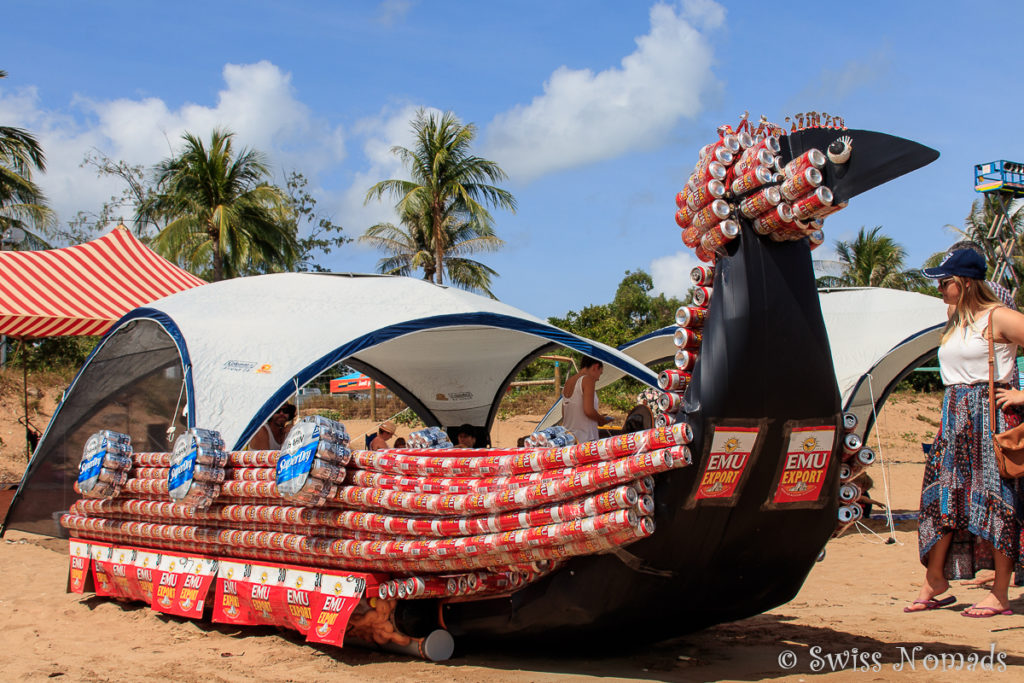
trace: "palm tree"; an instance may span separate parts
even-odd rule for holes
[[[177,156],[166,159],[155,167],[156,196],[142,205],[139,212],[141,218],[167,221],[152,243],[157,251],[216,281],[258,270],[291,269],[299,255],[293,221],[286,220],[288,199],[280,189],[266,182],[269,171],[261,152],[244,148],[235,155],[232,144],[233,132],[215,128],[208,145],[190,133],[183,134],[184,150]]]
[[[915,290],[928,284],[928,280],[917,270],[904,270],[906,251],[890,237],[879,234],[882,226],[877,226],[868,231],[862,226],[853,242],[840,241],[836,242],[836,250],[843,272],[838,276],[827,276],[818,279],[818,287],[882,287],[906,290]]]
[[[45,196],[32,179],[32,170],[45,171],[45,156],[40,145],[33,135],[23,129],[7,126],[0,126],[0,234],[11,227],[24,227],[30,225],[45,229],[54,223],[54,214],[46,205]],[[7,72],[0,70],[0,79],[6,78]]]
[[[970,212],[964,220],[963,229],[950,225],[945,226],[961,234],[965,239],[978,243],[986,252],[987,259],[991,261],[994,255],[992,241],[987,238],[994,220],[1003,213],[999,198],[993,192],[973,201]],[[1024,207],[1019,203],[1015,203],[1008,199],[1005,203],[1011,226],[1004,227],[1004,234],[1019,237],[1024,230]]]
[[[477,132],[473,124],[462,125],[452,112],[447,112],[439,117],[419,109],[411,125],[417,140],[412,149],[396,146],[391,149],[409,168],[412,180],[387,180],[376,183],[367,193],[365,202],[388,194],[399,200],[396,207],[402,216],[410,202],[422,207],[426,221],[422,226],[433,254],[433,280],[442,285],[444,273],[448,272],[444,264],[453,245],[448,241],[452,232],[444,225],[455,213],[466,214],[465,223],[474,224],[478,230],[491,230],[491,216],[484,204],[515,211],[517,202],[509,192],[487,183],[507,178],[505,172],[494,162],[472,155],[469,148]]]
[[[391,254],[377,262],[377,272],[408,276],[422,267],[425,280],[432,281],[436,270],[435,254],[430,227],[432,218],[414,201],[408,201],[402,210],[401,227],[388,223],[379,223],[371,227],[358,239]],[[491,277],[497,274],[493,269],[464,255],[485,251],[495,251],[505,244],[495,235],[490,225],[475,220],[457,204],[453,204],[442,222],[442,234],[446,246],[444,264],[448,280],[458,287],[496,298],[490,289]]]

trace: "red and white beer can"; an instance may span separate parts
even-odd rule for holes
[[[788,178],[792,178],[810,168],[820,169],[824,167],[826,160],[825,154],[816,148],[812,148],[798,157],[786,164],[783,170],[784,175]]]
[[[766,213],[781,202],[782,197],[778,187],[774,186],[770,186],[764,188],[753,194],[743,199],[739,204],[739,209],[740,213],[749,218],[755,218]]]
[[[766,149],[774,155],[778,155],[781,151],[781,146],[778,137],[773,135],[767,135],[756,141],[754,145],[754,149]]]
[[[775,159],[774,155],[764,148],[752,149],[742,155],[742,156],[733,167],[733,174],[737,177],[752,171],[758,167],[770,167]]]
[[[709,307],[711,297],[713,293],[713,288],[701,286],[695,288],[692,296],[694,304],[700,307]]]
[[[715,225],[704,234],[701,239],[701,245],[706,251],[720,253],[724,251],[724,246],[739,236],[740,232],[739,224],[733,220],[723,220]]]
[[[659,387],[664,391],[683,391],[689,384],[693,376],[688,372],[677,369],[668,369],[659,373],[658,380]]]
[[[676,369],[688,372],[692,370],[695,366],[697,358],[697,353],[691,350],[680,349],[676,351],[674,360]]]
[[[875,462],[876,457],[874,451],[869,447],[862,447],[857,453],[856,459],[862,466],[869,466]]]
[[[763,166],[757,166],[752,169],[745,172],[741,175],[736,176],[730,187],[733,194],[737,196],[743,195],[770,182],[772,178],[772,174],[770,170]]]
[[[788,204],[780,203],[775,208],[753,220],[752,225],[753,229],[759,234],[766,235],[778,230],[783,230],[788,228],[793,219],[792,209]]]
[[[716,199],[724,197],[726,190],[725,184],[721,181],[713,178],[687,194],[686,202],[690,209],[694,211],[698,211],[709,204]]]
[[[662,393],[658,400],[658,407],[664,412],[674,412],[683,406],[683,393],[669,391]]]
[[[809,194],[799,198],[793,203],[792,207],[795,218],[801,220],[808,220],[812,218],[823,208],[830,206],[833,200],[833,194],[829,188],[821,185]]]
[[[861,438],[855,433],[851,432],[844,435],[843,440],[843,449],[845,454],[852,456],[860,451],[863,445]]]
[[[691,225],[684,228],[681,234],[681,238],[684,245],[694,249],[698,247],[704,231],[703,231]]]
[[[688,182],[692,188],[696,188],[712,179],[716,179],[720,181],[724,181],[727,175],[727,170],[726,165],[716,160],[712,156],[708,156],[698,162]]]
[[[844,412],[842,415],[842,420],[843,430],[846,432],[851,432],[857,427],[858,421],[857,414],[850,412]]]
[[[807,168],[796,176],[790,177],[783,181],[780,188],[783,198],[791,202],[811,192],[822,183],[823,179],[821,172],[816,168]]]
[[[810,246],[810,250],[814,251],[813,250],[823,244],[825,240],[823,231],[819,229],[814,231],[808,235],[808,238]]]
[[[729,203],[721,199],[716,199],[709,204],[694,215],[690,223],[694,227],[706,232],[715,224],[729,217],[730,213],[730,208]]]
[[[674,342],[677,348],[694,349],[699,348],[703,338],[702,332],[686,328],[677,328],[674,334]]]
[[[668,427],[676,423],[676,418],[672,415],[663,413],[658,415],[655,419],[655,427],[659,428],[663,428]]]
[[[716,252],[707,250],[699,243],[694,249],[695,256],[701,261],[711,264],[715,263],[716,256]]]
[[[698,286],[707,286],[712,284],[714,276],[714,268],[710,266],[695,266],[690,273],[690,278],[693,285]]]
[[[690,227],[694,212],[685,205],[683,207],[679,208],[675,214],[675,221],[680,228],[685,230],[686,228]]]
[[[860,489],[856,485],[848,483],[840,485],[839,494],[839,499],[845,503],[851,503],[860,498],[861,493]]]
[[[707,318],[708,309],[691,306],[681,306],[677,311],[675,316],[676,324],[681,327],[694,328],[702,328]]]

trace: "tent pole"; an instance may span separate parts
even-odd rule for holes
[[[23,386],[24,412],[26,427],[26,461],[30,461],[32,453],[31,452],[31,443],[29,439],[28,401],[27,400],[27,364],[23,357]]]
[[[25,428],[25,437],[26,459],[28,462],[31,458],[31,443],[29,439],[28,399],[27,398],[27,359],[25,351],[25,338],[18,338],[19,344],[18,349],[15,353],[15,357],[20,354],[23,368],[23,404]]]
[[[377,418],[377,413],[376,409],[377,407],[376,384],[375,379],[371,377],[370,388],[370,396],[371,400],[370,409],[370,417],[371,421],[376,422]]]

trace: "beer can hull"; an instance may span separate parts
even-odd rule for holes
[[[808,168],[795,176],[788,178],[781,184],[780,188],[783,198],[791,202],[811,192],[822,183],[823,177],[820,171],[816,168]]]
[[[683,327],[698,329],[704,326],[708,313],[707,309],[693,306],[682,306],[677,310],[675,319],[678,326]]]
[[[697,286],[707,286],[712,284],[714,276],[714,268],[709,266],[696,266],[691,270],[690,275],[691,282]]]

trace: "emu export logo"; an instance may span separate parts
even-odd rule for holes
[[[714,433],[710,450],[707,457],[695,497],[696,500],[707,499],[729,499],[734,496],[747,466],[756,441],[759,429],[755,427],[748,428],[736,427],[716,427]]]
[[[780,476],[771,503],[792,503],[817,501],[823,486],[834,442],[835,428],[830,426],[795,427],[791,433]]]

